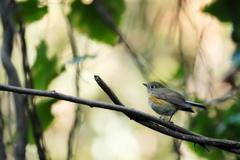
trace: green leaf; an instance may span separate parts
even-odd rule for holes
[[[38,3],[39,4],[38,0],[26,0],[28,1],[24,1],[20,2],[22,1],[19,2],[20,4],[21,9],[20,12],[25,15],[26,21],[29,23],[31,23],[40,19],[47,13],[47,6],[41,7],[39,7]]]
[[[37,111],[42,127],[43,131],[45,131],[49,126],[52,122],[54,118],[54,117],[51,113],[51,108],[52,104],[56,103],[59,100],[55,99],[48,99],[50,100],[45,100],[37,104],[37,108],[36,106]],[[29,117],[28,120],[28,125],[29,129],[28,132],[28,136],[29,144],[35,144],[35,140],[34,139],[32,126]]]
[[[73,26],[79,30],[81,32],[87,34],[88,37],[95,40],[107,43],[108,44],[113,45],[115,44],[117,39],[117,35],[110,28],[103,19],[99,12],[96,9],[93,3],[86,5],[88,4],[84,4],[79,0],[75,0],[71,5],[71,9],[72,9],[69,15],[70,20]],[[116,27],[120,24],[121,17],[125,9],[125,4],[123,0],[101,0],[101,2],[108,15],[111,17]]]
[[[56,55],[51,58],[48,58],[47,55],[47,48],[46,44],[42,41],[37,48],[37,55],[36,60],[33,66],[32,67],[32,74],[34,81],[34,88],[42,90],[46,90],[48,87],[51,81],[55,78],[66,69],[64,68],[58,69],[57,64],[58,59]]]
[[[225,22],[236,22],[240,20],[240,1],[238,0],[215,0],[214,2],[204,8],[203,11],[204,12],[208,13],[218,18],[220,21]]]

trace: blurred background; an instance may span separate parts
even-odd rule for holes
[[[31,67],[35,89],[54,90],[58,92],[87,99],[111,103],[111,101],[94,80],[94,75],[99,75],[115,93],[124,105],[159,117],[148,105],[146,88],[141,84],[153,81],[160,81],[170,88],[183,94],[187,100],[198,102],[207,105],[208,111],[194,108],[196,113],[177,112],[171,120],[176,124],[197,133],[214,138],[228,139],[239,141],[239,125],[240,121],[238,92],[238,56],[238,33],[234,39],[233,32],[238,29],[238,24],[233,20],[222,20],[221,15],[226,17],[223,12],[216,14],[211,7],[219,1],[203,0],[170,0],[166,1],[152,0],[128,0],[116,1],[102,0],[93,2],[89,0],[82,1],[78,0],[72,1],[50,0],[46,1],[39,1],[35,10],[26,7],[27,2],[21,2],[26,22],[25,26],[26,32],[25,36],[27,44],[28,60]],[[54,160],[73,159],[112,160],[181,159],[185,160],[200,159],[240,159],[233,154],[211,147],[209,153],[197,144],[194,150],[194,144],[178,140],[156,132],[138,124],[128,118],[122,113],[80,105],[64,101],[48,102],[47,110],[39,114],[43,124],[44,131],[43,135],[48,157]],[[9,144],[7,148],[8,157],[12,157],[11,135],[9,137],[9,127],[14,134],[15,120],[13,107],[9,108],[2,107],[5,123],[5,143]],[[19,38],[16,37],[12,59],[21,77],[22,72],[20,58]],[[38,159],[36,147],[33,142],[27,145],[27,159]],[[35,97],[35,103],[40,104],[51,100],[47,98]],[[98,2],[104,6],[107,12],[93,11],[94,7],[99,6]],[[41,16],[31,18],[30,14],[39,11]],[[71,153],[68,152],[69,146],[69,136],[72,132],[71,147]],[[2,78],[0,83],[6,83],[6,78]],[[8,94],[4,93],[2,97],[7,99]],[[2,77],[6,77],[4,72],[0,72]]]

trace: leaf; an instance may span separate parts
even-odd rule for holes
[[[20,3],[20,7],[22,7],[22,10],[20,12],[25,15],[25,17],[28,23],[31,23],[40,19],[44,16],[47,12],[48,11],[47,6],[42,7],[40,8],[38,4],[39,4],[38,0],[29,0],[25,1],[19,2]]]
[[[47,48],[46,44],[42,41],[37,48],[37,55],[36,60],[33,66],[32,67],[32,75],[34,79],[34,88],[42,90],[46,90],[48,87],[51,81],[55,78],[66,69],[64,67],[60,69],[57,68],[57,60],[58,62],[57,56],[50,58],[47,57]]]
[[[238,0],[215,0],[214,2],[204,8],[203,11],[204,12],[208,13],[218,18],[220,21],[225,22],[235,22],[239,21],[240,13],[240,1]]]
[[[55,99],[48,99],[50,100],[45,100],[39,103],[38,103],[36,107],[39,118],[42,126],[42,130],[44,131],[49,127],[52,122],[54,118],[54,117],[51,113],[51,108],[52,104],[56,103],[59,100]],[[35,142],[33,134],[33,130],[29,117],[28,120],[28,125],[29,129],[28,132],[28,136],[29,144],[35,144]]]
[[[69,15],[69,18],[73,26],[79,30],[81,32],[87,34],[88,37],[95,40],[107,43],[107,44],[114,45],[116,42],[117,36],[110,28],[106,23],[101,16],[97,11],[93,3],[86,5],[88,4],[84,4],[79,0],[75,0],[71,5],[71,9],[72,9]],[[112,19],[115,25],[118,26],[120,23],[121,17],[125,9],[125,4],[123,0],[100,0],[103,5],[103,6]]]

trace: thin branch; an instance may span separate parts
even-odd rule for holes
[[[31,125],[33,130],[33,134],[37,148],[38,154],[40,160],[46,160],[46,151],[43,136],[43,132],[42,125],[39,118],[38,113],[37,115],[36,105],[34,101],[34,97],[32,96],[26,96],[25,102],[26,104],[26,109],[28,114],[31,121],[30,122]],[[19,29],[19,34],[21,42],[22,60],[23,67],[24,73],[25,88],[34,88],[33,84],[33,80],[31,70],[29,66],[28,60],[27,47],[25,37],[25,29],[26,29],[24,24],[20,17],[18,17]]]
[[[109,97],[115,104],[124,106],[121,101],[120,101],[114,93],[106,84],[99,76],[95,75],[94,78],[95,80],[98,84],[105,92]]]
[[[77,136],[80,128],[81,122],[81,111],[80,104],[77,104],[75,112],[77,114],[75,114],[73,126],[70,131],[68,141],[68,149],[67,160],[70,160],[72,157],[74,152],[73,151],[74,144],[78,145],[78,141],[77,143],[74,138]],[[70,22],[68,17],[64,15],[65,19],[66,17],[66,22],[69,39],[72,51],[73,57],[76,58],[79,56],[79,52],[77,47],[75,38],[73,33],[73,29]],[[78,62],[76,65],[75,63],[76,68],[75,81],[76,92],[76,96],[80,97],[80,90],[79,83],[81,72],[80,68],[80,64]]]
[[[98,101],[90,100],[76,97],[67,95],[60,93],[55,92],[57,91],[46,91],[31,89],[12,86],[11,86],[0,84],[0,90],[7,91],[9,91],[22,94],[27,94],[39,96],[50,97],[71,102],[73,102],[83,104],[88,106],[93,107],[101,108],[121,112],[125,114],[131,115],[139,118],[139,120],[133,119],[136,121],[157,131],[162,133],[179,139],[196,143],[200,143],[213,146],[218,147],[233,153],[240,154],[240,142],[230,140],[216,139],[202,136],[200,137],[186,134],[179,132],[177,132],[171,129],[164,127],[159,126],[158,124],[164,124],[170,126],[171,124],[173,129],[174,128],[182,131],[187,129],[182,128],[171,123],[158,118],[158,117],[153,116],[143,112],[127,107],[123,107],[119,105],[112,104]],[[147,123],[150,121],[154,122],[156,123]],[[192,133],[194,132],[188,131]],[[198,135],[200,134],[194,133]]]

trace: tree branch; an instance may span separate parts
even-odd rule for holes
[[[121,102],[120,101],[114,93],[107,85],[99,76],[95,75],[94,78],[98,84],[104,91],[115,104],[118,104],[123,106],[124,107],[123,103]],[[199,137],[205,137],[203,136],[198,134],[190,131],[186,129],[185,129],[173,124],[174,123],[170,123],[163,121],[163,124],[162,122],[160,123],[156,122],[157,123],[163,125],[163,126],[168,128],[174,131],[181,132],[179,133],[187,134]],[[149,121],[147,122],[140,119],[138,117],[125,114],[126,115],[131,119],[145,126],[154,130],[158,131],[160,129],[156,126],[151,124],[155,122],[153,122]],[[222,147],[216,146],[214,146],[220,148],[227,151],[235,153],[239,153],[239,150],[233,149],[227,149]],[[204,148],[209,152],[210,152],[210,149],[207,147],[208,146],[202,143],[199,143],[199,145],[200,145]],[[163,133],[162,131],[159,132]],[[169,136],[171,136],[170,134]]]
[[[98,84],[105,92],[114,103],[120,105],[124,106],[122,102],[120,102],[120,101],[114,93],[107,85],[99,76],[95,75],[94,78]],[[164,124],[161,124],[164,126],[175,131],[179,131],[179,132],[191,135],[200,136],[201,136],[201,135],[191,132],[190,131],[185,129],[183,130],[177,126],[174,127],[173,125],[169,125],[168,123]],[[153,125],[150,125],[146,124],[145,122],[141,120],[137,117],[134,116],[134,117],[130,115],[126,115],[131,119],[132,119],[141,124],[149,128],[154,129],[154,128],[149,127]],[[204,144],[199,144],[204,148],[209,152],[210,152],[210,149]],[[148,121],[149,124],[153,123],[155,122]]]
[[[33,131],[33,135],[35,140],[35,142],[37,149],[38,155],[40,160],[47,160],[45,151],[46,153],[45,145],[43,137],[43,132],[42,125],[39,118],[38,113],[37,115],[36,105],[34,101],[34,97],[32,96],[26,96],[26,110],[28,115],[30,119],[30,123],[32,127]],[[28,61],[27,46],[25,38],[25,33],[26,29],[23,21],[20,17],[16,17],[18,18],[19,29],[19,33],[21,45],[22,57],[22,62],[24,73],[24,77],[25,87],[28,88],[34,88],[33,84],[33,80],[31,70]]]
[[[135,108],[124,107],[120,105],[113,104],[97,101],[85,99],[67,95],[60,93],[55,92],[57,91],[45,91],[11,86],[0,84],[0,90],[13,92],[23,94],[28,94],[38,96],[50,97],[54,98],[82,104],[92,107],[102,108],[105,109],[117,111],[134,117],[138,117],[138,119],[133,120],[143,125],[153,129],[164,134],[183,140],[191,142],[209,145],[211,145],[233,153],[240,154],[240,142],[230,140],[216,139],[203,136],[193,132],[187,130],[171,123],[163,120],[159,118],[140,111],[133,109]],[[159,125],[163,125],[165,127],[163,127]],[[153,123],[148,123],[150,122],[155,122]]]

